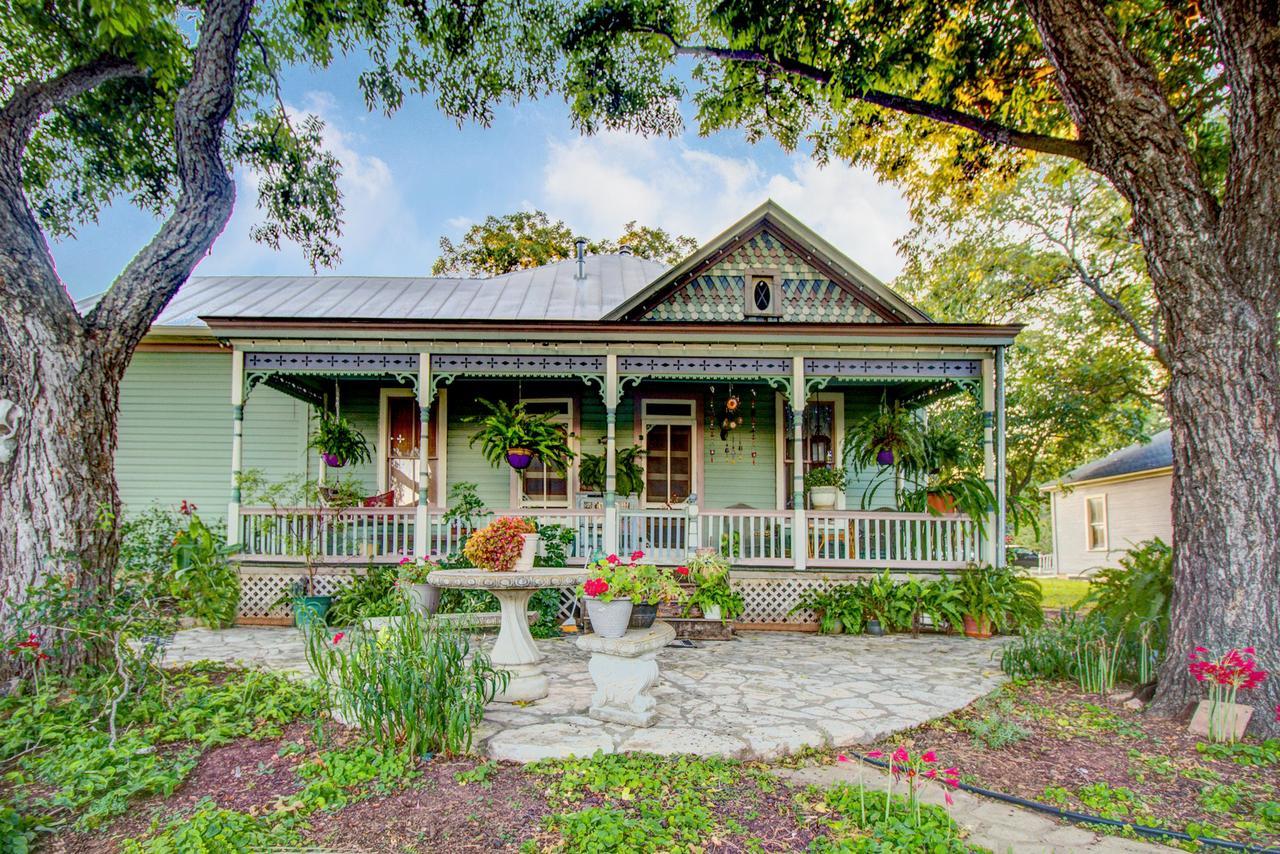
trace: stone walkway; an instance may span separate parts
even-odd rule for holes
[[[593,688],[587,669],[587,655],[577,650],[571,639],[539,640],[551,686],[551,696],[525,706],[491,704],[477,735],[480,750],[494,758],[521,761],[605,752],[641,751],[665,754],[684,753],[765,759],[812,747],[835,747],[869,742],[963,707],[995,689],[1004,679],[992,657],[998,645],[959,637],[911,637],[825,636],[798,633],[746,632],[736,641],[704,642],[699,649],[667,648],[658,656],[662,681],[653,691],[659,702],[656,725],[646,729],[599,722],[585,715]],[[167,653],[168,664],[208,659],[303,673],[307,672],[301,636],[295,629],[243,627],[222,631],[196,629],[179,632]]]
[[[953,795],[954,804],[947,808],[955,821],[968,830],[967,841],[1000,854],[1011,852],[1043,854],[1070,854],[1075,851],[1092,854],[1156,854],[1181,850],[1150,842],[1096,833],[1081,826],[1062,822],[1043,814],[957,790]],[[847,783],[856,786],[859,779],[858,762],[797,769],[777,769],[775,773],[794,784],[826,788],[839,783]],[[867,788],[882,790],[888,787],[889,774],[870,766],[864,766],[862,779]],[[944,797],[939,787],[930,785],[922,789],[922,802],[944,806]],[[895,790],[902,794],[901,783]]]

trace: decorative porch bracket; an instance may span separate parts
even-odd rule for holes
[[[257,385],[268,383],[286,392],[316,405],[321,403],[313,391],[304,385],[289,380],[294,376],[311,376],[329,379],[358,379],[382,376],[389,376],[418,390],[419,358],[418,354],[388,353],[309,353],[287,352],[244,352],[243,395],[247,396]]]
[[[439,386],[449,385],[461,377],[507,378],[512,379],[573,378],[598,387],[603,398],[606,390],[605,356],[601,355],[471,354],[451,353],[430,355],[430,368],[434,383]],[[429,393],[430,399],[434,399],[435,387]]]

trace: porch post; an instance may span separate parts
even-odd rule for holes
[[[618,399],[617,355],[609,352],[606,356],[606,372],[604,394],[604,400],[606,408],[606,464],[604,498],[604,522],[603,539],[604,551],[608,554],[616,554],[618,549],[618,512],[616,504],[616,414]]]
[[[419,360],[417,398],[420,412],[418,496],[414,527],[414,557],[426,557],[430,550],[429,544],[428,509],[430,489],[429,455],[428,450],[430,409],[434,396],[434,390],[430,367],[430,354],[426,352],[419,352]]]
[[[1006,491],[1006,447],[1005,346],[997,346],[995,362],[995,430],[996,452],[995,488],[996,508],[996,565],[1003,566],[1006,561],[1005,531],[1007,526]]]
[[[231,486],[226,523],[227,527],[226,542],[230,545],[238,544],[240,540],[240,518],[241,500],[240,479],[243,457],[243,427],[245,394],[244,383],[244,352],[236,346],[232,351],[231,391],[230,395],[233,412],[233,429],[231,453]]]
[[[804,486],[804,450],[803,421],[807,395],[805,387],[804,356],[792,356],[791,402],[793,426],[793,532],[792,539],[793,565],[796,570],[804,570],[807,565],[807,554],[809,539],[805,509]]]
[[[995,494],[997,487],[995,440],[995,409],[996,405],[995,362],[993,358],[982,358],[981,366],[984,478],[988,486]],[[997,543],[1002,537],[998,527],[997,515],[993,510],[985,521],[986,533],[985,541],[980,546],[980,555],[983,560],[994,565],[997,560]]]

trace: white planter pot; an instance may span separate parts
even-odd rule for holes
[[[439,587],[425,583],[408,584],[408,591],[411,604],[419,614],[425,618],[435,614],[439,607],[441,592]]]
[[[538,546],[539,538],[539,534],[522,534],[523,542],[521,553],[513,567],[513,571],[526,571],[534,568],[534,561]]]
[[[593,632],[603,638],[622,638],[626,633],[632,610],[632,602],[630,598],[619,598],[607,603],[592,597],[586,597],[587,612]]]
[[[722,616],[721,607],[717,605],[708,606],[703,609],[703,615],[705,619],[718,621],[722,620]]]
[[[836,505],[838,499],[839,491],[837,487],[833,486],[817,486],[811,488],[809,492],[811,505],[815,509],[833,509]]]

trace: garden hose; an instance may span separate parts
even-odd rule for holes
[[[1280,854],[1280,849],[1252,846],[1237,842],[1202,836],[1192,836],[1184,832],[1141,825],[1135,823],[1086,814],[995,791],[961,782],[957,787],[964,791],[1039,812],[1076,823],[1100,825],[1123,829],[1128,829],[1141,836],[1152,838],[1163,838],[1252,854]],[[886,770],[890,770],[890,763],[858,754],[862,762]]]

